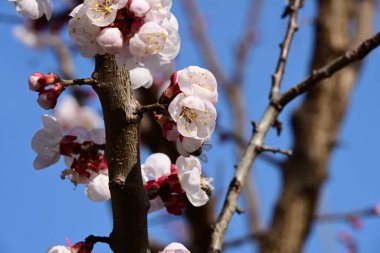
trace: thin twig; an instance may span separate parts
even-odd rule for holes
[[[320,222],[327,222],[346,221],[351,219],[354,217],[367,218],[379,216],[380,213],[374,207],[370,207],[370,208],[343,213],[327,214],[321,214],[317,215],[314,217],[315,221]],[[241,246],[242,244],[247,243],[251,241],[261,239],[259,238],[265,234],[265,232],[261,232],[259,233],[252,233],[233,240],[225,242],[223,246],[225,248],[229,248]]]
[[[357,61],[362,60],[366,56],[373,50],[379,46],[380,42],[380,32],[372,37],[366,40],[357,48],[347,52],[343,55],[334,60],[325,66],[315,71],[300,83],[292,87],[284,93],[281,97],[278,102],[278,107],[282,108],[296,97],[304,93],[309,90],[320,81],[327,78],[331,76],[335,73],[349,65]]]
[[[93,85],[97,83],[96,79],[92,78],[83,78],[81,79],[64,80],[61,81],[61,82],[65,87],[73,85]]]
[[[272,76],[272,86],[270,95],[270,99],[277,99],[280,95],[280,88],[283,78],[290,47],[294,37],[295,33],[298,29],[297,21],[298,11],[301,6],[301,0],[297,0],[290,2],[288,7],[289,9],[289,13],[290,19],[289,17],[288,25],[284,40],[280,45],[281,50],[276,69],[275,73]]]
[[[286,150],[278,148],[262,145],[257,147],[258,152],[266,152],[279,153],[285,155],[289,157],[293,154],[291,150]]]
[[[107,244],[110,244],[110,238],[108,237],[103,237],[91,235],[89,236],[85,239],[85,242],[89,243],[93,245],[99,242]]]
[[[213,252],[220,252],[222,247],[226,230],[237,207],[237,201],[249,171],[253,163],[256,159],[258,155],[257,147],[263,145],[263,141],[270,128],[276,120],[280,112],[278,106],[274,106],[273,103],[269,103],[261,119],[256,127],[256,131],[254,132],[242,158],[236,169],[234,177],[232,180],[228,190],[222,210],[217,219],[212,236],[210,251]],[[332,75],[344,67],[354,62],[364,58],[370,52],[380,45],[380,33],[377,34],[363,43],[356,49],[349,52],[328,64],[312,76],[306,79],[308,81],[295,86],[280,97],[279,104],[283,107],[299,95],[309,90],[320,81]]]
[[[168,106],[169,105],[165,104],[155,103],[156,104],[144,105],[140,106],[137,111],[141,114],[143,114],[149,112],[161,112],[167,110]]]
[[[377,208],[371,207],[370,208],[358,210],[350,211],[351,212],[340,213],[320,214],[315,216],[315,219],[320,222],[331,222],[345,220],[349,220],[353,218],[354,217],[359,217],[363,218],[368,217],[379,216],[379,211],[375,209]]]

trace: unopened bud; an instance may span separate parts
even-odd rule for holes
[[[46,79],[45,84],[47,85],[51,85],[57,83],[61,81],[61,78],[55,73],[49,73],[43,76],[45,76],[45,81]]]
[[[33,91],[42,91],[46,86],[51,85],[57,83],[61,81],[61,79],[57,74],[53,73],[49,73],[45,75],[41,73],[37,72],[29,76],[28,81],[29,85],[29,89]]]
[[[178,84],[178,80],[177,75],[178,77],[178,72],[174,72],[171,76],[171,82],[168,88],[164,91],[159,100],[159,103],[163,104],[167,104],[171,102],[174,98],[174,97],[180,93],[181,93],[181,89],[180,91]]]
[[[91,252],[93,248],[93,244],[85,242],[78,242],[72,246],[71,251],[74,253],[91,253]]]
[[[44,75],[38,72],[36,72],[29,76],[28,81],[29,85],[29,89],[33,91],[38,91],[45,86],[45,80]]]
[[[52,109],[56,106],[58,98],[63,91],[64,89],[64,85],[60,83],[58,83],[49,89],[45,91],[45,90],[40,92],[39,95],[37,102],[42,108],[47,110]]]

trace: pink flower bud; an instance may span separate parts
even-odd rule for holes
[[[45,84],[48,85],[54,84],[60,82],[61,80],[61,78],[55,73],[49,73],[45,75],[44,74],[45,80]]]
[[[64,89],[64,85],[60,83],[58,83],[49,89],[45,91],[45,90],[40,92],[39,95],[37,102],[42,108],[47,110],[49,109],[53,109],[57,103],[58,98],[63,91]]]
[[[29,76],[29,80],[28,78],[29,84],[29,89],[33,91],[40,91],[44,88],[49,85],[54,84],[61,81],[61,79],[57,74],[53,73],[49,73],[45,75],[38,72],[36,72]]]
[[[93,245],[91,243],[83,242],[78,242],[72,246],[71,251],[74,253],[91,253],[92,249],[93,249]]]
[[[174,72],[171,76],[171,82],[168,88],[164,91],[159,100],[159,103],[164,104],[170,103],[174,98],[174,97],[180,93],[181,93],[181,91],[178,84],[178,80],[177,75],[178,77],[178,72]]]
[[[45,82],[44,75],[38,72],[36,72],[29,76],[28,81],[29,85],[29,89],[33,91],[38,91],[45,86]]]

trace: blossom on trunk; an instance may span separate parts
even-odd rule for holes
[[[207,193],[202,189],[202,185],[204,185],[211,189],[212,189],[211,184],[210,186],[209,181],[202,179],[201,175],[202,169],[201,165],[198,159],[193,156],[187,157],[179,156],[176,162],[176,167],[178,172],[178,176],[180,180],[182,187],[185,191],[187,197],[191,203],[193,205],[197,207],[200,206],[205,205],[209,199]]]
[[[211,72],[206,69],[201,68],[197,66],[191,66],[179,71],[178,70],[177,80],[180,90],[188,96],[193,96],[201,99],[206,100],[214,104],[216,103],[218,99],[217,86],[217,82],[214,76]]]
[[[176,96],[170,104],[168,109],[170,114],[173,119],[177,124],[177,128],[181,135],[185,137],[189,137],[197,139],[201,139],[209,137],[215,128],[217,114],[215,109],[213,105],[209,101],[205,101],[195,97],[190,96],[186,97],[183,93]]]
[[[125,7],[127,3],[127,0],[85,0],[84,2],[84,6],[86,13],[86,14],[94,25],[102,27],[109,25],[115,20],[117,13],[118,10]]]
[[[172,243],[171,243],[164,248],[162,252],[161,250],[160,253],[190,253],[190,251],[183,245],[179,243],[175,242],[174,242]]]
[[[63,137],[63,131],[60,125],[57,120],[53,117],[48,115],[43,115],[42,120],[44,127],[40,130],[33,136],[32,143],[32,149],[38,154],[34,161],[33,166],[37,169],[42,169],[50,166],[58,161],[60,157],[60,142]]]
[[[85,191],[87,197],[91,200],[96,202],[100,202],[109,200],[111,197],[109,188],[108,184],[109,180],[108,173],[104,172],[99,174],[95,174],[91,177],[89,182],[86,186]]]

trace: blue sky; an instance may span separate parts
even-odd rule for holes
[[[38,107],[35,94],[27,89],[27,76],[33,72],[48,72],[57,71],[58,67],[53,54],[49,50],[33,51],[25,47],[12,36],[13,25],[0,23],[1,42],[0,51],[2,58],[0,75],[3,79],[2,90],[0,94],[2,144],[0,148],[3,175],[0,187],[3,199],[0,210],[0,253],[43,252],[52,245],[65,243],[64,237],[68,237],[73,241],[83,240],[88,234],[107,235],[111,230],[111,219],[108,205],[90,202],[85,196],[83,187],[74,188],[72,184],[59,178],[60,171],[64,168],[62,163],[42,171],[35,171],[32,166],[35,155],[30,146],[31,137],[41,126],[40,116],[47,112]],[[339,139],[341,145],[335,150],[320,206],[321,213],[346,211],[369,207],[380,201],[378,154],[380,137],[378,108],[379,104],[378,66],[380,49],[369,56],[352,97],[350,108]],[[259,120],[267,101],[271,75],[274,70],[279,51],[278,45],[283,37],[286,21],[279,18],[283,9],[283,1],[269,0],[264,3],[258,31],[258,40],[249,60],[244,87],[244,98],[247,102],[246,121]],[[234,49],[243,29],[249,0],[240,0],[238,4],[225,0],[198,0],[205,17],[209,35],[217,52],[221,64],[229,74],[233,66]],[[359,252],[376,253],[379,247],[378,236],[380,225],[380,218],[364,219],[364,229],[358,232],[353,230],[345,223],[315,225],[305,248],[306,253],[329,252],[345,252],[337,241],[337,233],[343,229],[352,233],[359,243]],[[300,15],[300,27],[293,44],[283,85],[289,87],[307,76],[313,40],[312,23],[316,8],[314,1],[307,1]],[[225,188],[233,172],[234,159],[232,145],[227,143],[221,144],[214,135],[212,142],[215,148],[208,152],[209,162],[204,165],[209,175],[215,178],[215,196],[225,196]],[[260,195],[260,211],[266,223],[270,220],[272,208],[279,191],[279,175],[276,169],[259,159],[253,168],[256,176],[254,181]],[[195,46],[179,2],[174,0],[173,11],[179,19],[182,44],[178,62],[178,69],[191,65],[205,66]],[[153,215],[151,219],[151,238],[159,238],[166,242],[177,240],[186,243],[185,223],[176,217],[163,225],[157,225],[166,213],[162,212]],[[291,148],[291,138],[288,120],[290,114],[299,103],[297,98],[279,117],[284,123],[284,132],[279,139],[272,131],[266,140],[267,144],[284,148]],[[245,215],[235,215],[227,235],[227,239],[237,238],[248,233]],[[228,109],[222,94],[217,108],[221,126],[226,129],[232,125]],[[93,69],[92,61],[76,56],[76,69],[78,77],[88,77]],[[0,5],[0,13],[16,15],[14,8],[10,3],[3,1]],[[244,252],[252,252],[252,246],[246,245],[235,249]],[[106,246],[96,246],[94,253],[108,252]],[[221,204],[219,199],[217,206],[219,212]],[[143,152],[142,162],[148,153]],[[375,27],[380,28],[378,19]],[[250,136],[250,128],[246,134]]]

